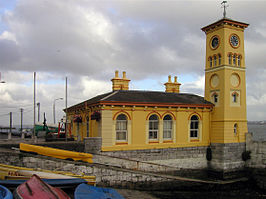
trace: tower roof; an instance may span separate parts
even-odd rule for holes
[[[245,28],[249,26],[249,24],[237,21],[227,18],[223,18],[209,25],[202,28],[201,30],[205,32],[206,33],[210,30],[211,30],[219,26],[225,25],[229,25],[244,29]]]

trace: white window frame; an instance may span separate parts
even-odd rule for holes
[[[156,142],[159,138],[159,119],[157,115],[155,114],[154,114],[150,116],[149,119],[148,134],[149,141],[150,140],[156,140]],[[156,116],[157,120],[155,120],[151,119],[152,116]],[[156,127],[157,125],[157,129]]]
[[[119,114],[116,119],[116,128],[115,126],[116,132],[116,142],[127,142],[128,138],[128,120],[126,115],[124,114]],[[118,117],[123,115],[126,119],[120,120],[122,119],[118,119],[120,118]],[[124,139],[121,139],[120,137],[121,133],[123,138],[124,136]]]
[[[193,139],[198,139],[199,137],[199,130],[200,124],[199,117],[196,115],[192,115],[190,119],[190,132],[189,130],[190,134],[190,138]],[[197,117],[197,120],[192,120],[192,117],[195,116]],[[192,134],[194,134],[197,136],[192,136]],[[197,125],[197,129],[196,127]]]
[[[173,120],[172,116],[168,115],[164,116],[163,123],[163,139],[166,140],[172,140],[173,138]],[[164,119],[168,116],[172,119]]]

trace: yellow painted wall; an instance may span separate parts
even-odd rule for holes
[[[214,93],[219,93],[219,99],[211,115],[211,133],[210,137],[212,143],[228,143],[243,142],[245,141],[244,137],[247,132],[246,95],[245,61],[244,46],[244,30],[241,28],[229,25],[223,25],[206,32],[206,55],[205,78],[205,99],[213,102],[212,95]],[[228,59],[228,53],[236,53],[242,55],[241,66],[233,65],[233,61],[230,66]],[[221,65],[214,66],[210,67],[209,58],[210,56],[221,54]],[[230,36],[234,34],[238,35],[240,41],[238,48],[233,48],[230,44]],[[211,39],[216,35],[219,39],[219,45],[217,49],[212,49],[211,44]],[[239,77],[239,85],[232,85],[232,75],[236,73]],[[240,95],[238,103],[232,103],[232,92],[236,92]],[[238,133],[234,135],[234,124],[238,124]],[[211,81],[214,75],[216,75],[215,81]],[[217,75],[219,80],[217,84]]]
[[[208,32],[206,35],[206,64],[205,68],[207,69],[210,68],[208,59],[209,57],[219,53],[222,55],[221,64],[222,65],[229,65],[227,56],[229,52],[240,54],[243,56],[242,60],[241,67],[245,67],[245,63],[244,42],[244,33],[243,29],[230,26],[231,25],[223,25],[225,26],[221,26],[218,28]],[[230,37],[233,33],[238,35],[240,40],[240,44],[238,48],[232,48],[230,44]],[[211,49],[211,40],[214,36],[218,36],[219,40],[219,47],[215,49]]]
[[[179,109],[173,108],[169,110],[169,108],[157,108],[133,107],[128,107],[120,109],[115,107],[112,110],[113,128],[112,133],[108,133],[113,135],[113,142],[105,142],[102,148],[103,151],[130,150],[159,148],[180,147],[203,146],[207,146],[209,143],[209,134],[210,110],[204,109],[185,109],[187,108]],[[130,129],[128,129],[129,137],[131,137],[130,142],[121,144],[121,143],[115,141],[115,120],[117,116],[122,113],[126,115],[130,118]],[[189,129],[189,120],[192,114],[197,114],[201,118],[200,122],[202,127],[200,133],[200,138],[194,142],[190,140]],[[179,119],[173,120],[174,124],[174,130],[172,138],[172,142],[167,141],[163,140],[163,117],[171,112],[170,116],[174,116]],[[157,142],[151,141],[148,138],[148,119],[152,114],[156,114],[159,118],[159,129],[161,130],[159,133]]]
[[[209,145],[210,135],[209,136],[210,126],[210,115],[211,109],[204,108],[171,108],[167,107],[163,108],[148,107],[140,106],[142,107],[128,106],[123,107],[119,106],[102,106],[100,111],[101,113],[101,121],[90,120],[89,126],[90,130],[90,137],[102,137],[102,150],[105,151],[128,150],[145,149],[177,147],[207,146]],[[116,117],[123,112],[128,118],[128,138],[127,142],[116,142],[116,132],[115,128],[116,122]],[[158,142],[151,142],[148,138],[148,124],[149,126],[148,117],[155,113],[159,118],[159,126],[160,131],[158,137]],[[171,115],[173,119],[173,129],[172,140],[163,140],[163,117],[168,114]],[[193,140],[190,139],[190,117],[195,113],[200,119],[200,126],[199,139]],[[86,121],[86,117],[91,115],[92,112],[85,111],[80,113],[83,118],[83,122],[79,124],[80,126],[79,130],[80,130],[81,139],[87,136]],[[77,123],[73,122],[72,134],[76,140],[77,138]],[[69,113],[69,120],[74,114]]]

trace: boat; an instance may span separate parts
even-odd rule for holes
[[[83,184],[78,185],[75,190],[74,195],[75,199],[113,199],[125,199],[124,197],[119,194],[116,190],[109,188],[105,188],[92,186],[83,183]]]
[[[12,188],[16,187],[21,184],[27,180],[31,178],[32,175],[37,175],[50,185],[62,188],[66,188],[76,186],[82,183],[86,183],[91,185],[95,185],[96,183],[96,177],[94,176],[78,175],[68,172],[59,171],[55,171],[36,169],[23,167],[19,167],[10,165],[0,164],[0,184]]]
[[[44,182],[54,187],[62,188],[63,189],[68,188],[72,188],[78,186],[78,185],[83,183],[87,183],[84,179],[76,178],[72,179],[42,179]],[[21,184],[25,183],[27,180],[23,179],[25,180],[0,180],[0,184],[7,187],[11,189],[13,189],[20,185]]]
[[[92,161],[93,156],[92,154],[86,153],[77,152],[59,149],[48,147],[33,145],[22,143],[20,143],[20,151],[23,152],[27,152],[42,155],[53,157],[61,159],[70,160],[87,162],[89,163],[93,163],[93,159]]]
[[[1,185],[0,186],[0,199],[13,199],[13,196],[12,193],[9,191],[10,190],[5,187]]]
[[[17,187],[14,192],[14,199],[70,199],[70,197],[62,190],[60,188],[54,187],[44,182],[41,178],[36,175],[33,175],[31,178]]]

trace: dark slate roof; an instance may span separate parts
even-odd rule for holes
[[[150,91],[128,90],[117,90],[119,91],[115,91],[99,95],[86,101],[87,105],[93,104],[101,102],[130,103],[150,103],[177,104],[184,104],[189,105],[187,104],[196,105],[209,105],[213,104],[207,101],[202,97],[197,95],[184,93],[171,93],[155,91]]]

